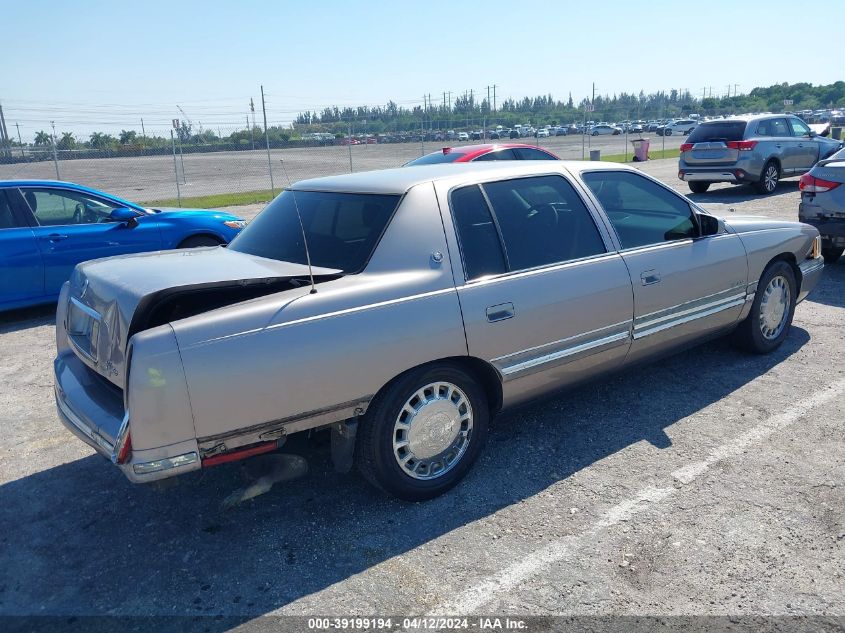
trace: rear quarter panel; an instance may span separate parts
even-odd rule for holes
[[[467,354],[460,308],[451,273],[443,227],[432,184],[413,187],[403,199],[364,272],[319,285],[314,295],[305,288],[266,297],[174,323],[187,378],[198,438],[205,438],[279,420],[310,418],[321,424],[351,416],[354,407],[365,403],[389,381],[406,370],[434,360]],[[443,261],[435,263],[432,252],[443,253]]]

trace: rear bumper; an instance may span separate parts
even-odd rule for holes
[[[736,174],[732,172],[724,170],[705,171],[705,170],[696,169],[696,170],[685,171],[682,178],[686,182],[700,181],[709,182],[729,182],[734,183],[743,182],[746,180],[737,178]]]
[[[816,258],[806,260],[799,264],[802,278],[797,302],[801,302],[816,286],[821,278],[824,267],[824,260],[821,256]]]
[[[73,434],[120,468],[129,480],[136,483],[150,482],[201,468],[196,441],[192,440],[154,449],[132,451],[130,458],[125,464],[117,464],[117,453],[129,429],[129,412],[124,410],[121,396],[103,381],[91,375],[90,371],[71,351],[66,350],[54,360],[54,390],[59,420]]]
[[[845,217],[841,218],[819,217],[817,213],[813,213],[813,216],[807,217],[811,208],[820,209],[819,207],[814,207],[802,201],[799,205],[799,220],[816,228],[819,232],[824,242],[828,242],[839,245],[845,245]]]

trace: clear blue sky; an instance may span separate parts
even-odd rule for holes
[[[55,120],[57,131],[75,131],[139,129],[142,115],[149,129],[164,130],[181,105],[191,119],[209,127],[242,125],[252,96],[259,105],[259,84],[265,85],[270,124],[288,123],[296,112],[333,105],[375,105],[391,99],[406,106],[420,104],[425,93],[437,104],[446,90],[456,95],[470,89],[486,97],[486,86],[496,84],[498,99],[550,93],[561,100],[571,92],[576,102],[590,93],[593,81],[598,94],[684,89],[700,96],[703,86],[721,96],[730,84],[739,84],[739,91],[785,81],[824,84],[843,79],[843,68],[831,45],[828,56],[818,49],[824,26],[792,0],[769,0],[764,4],[714,0],[705,3],[661,0],[568,2],[558,1],[411,2],[370,0],[366,2],[178,1],[0,0],[3,30],[0,60],[0,99],[10,133],[15,134],[14,122],[19,122],[25,139]]]

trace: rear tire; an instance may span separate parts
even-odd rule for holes
[[[773,193],[775,191],[780,175],[780,171],[778,165],[775,160],[769,160],[763,168],[760,178],[753,186],[758,193],[766,195]]]
[[[840,258],[845,250],[845,248],[841,247],[827,247],[822,249],[822,254],[826,265],[830,265],[835,264]]]
[[[701,194],[707,192],[711,183],[709,182],[697,181],[688,182],[689,189],[694,193]]]
[[[414,501],[431,499],[451,489],[465,476],[481,452],[486,441],[489,416],[486,394],[473,377],[454,364],[442,363],[413,370],[393,381],[371,404],[358,430],[355,449],[355,460],[358,470],[371,484],[400,499]]]
[[[664,130],[663,135],[666,136],[671,136],[672,134],[672,130]]]
[[[180,243],[178,248],[194,248],[216,246],[218,246],[222,243],[217,239],[208,235],[195,235],[187,238]]]
[[[764,272],[757,285],[757,289],[750,312],[734,333],[734,342],[745,350],[759,354],[772,352],[780,346],[788,334],[793,318],[797,293],[797,285],[794,272],[789,263],[780,260],[771,264]]]

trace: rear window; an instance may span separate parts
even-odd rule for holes
[[[386,195],[296,191],[286,190],[268,205],[229,245],[229,249],[265,258],[303,264],[307,263],[302,234],[304,229],[313,266],[340,270],[346,273],[357,273],[363,269],[397,206],[401,195]],[[302,229],[297,216],[297,207],[302,219]]]
[[[706,122],[699,125],[691,132],[687,139],[688,143],[725,141],[725,142],[742,140],[747,126],[746,121],[715,121],[713,122]]]
[[[451,163],[456,161],[464,155],[460,152],[450,152],[446,153],[440,152],[435,152],[411,161],[405,164],[405,166],[425,165],[432,164]]]

